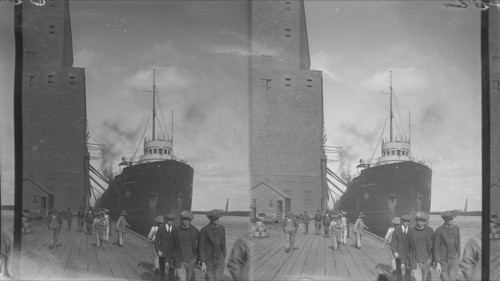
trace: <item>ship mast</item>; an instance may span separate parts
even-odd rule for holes
[[[155,79],[155,69],[153,69],[153,112],[152,129],[152,140],[155,140],[155,122],[156,118],[155,101],[156,90]]]
[[[390,106],[390,142],[392,142],[393,138],[393,118],[392,101],[393,90],[392,85],[392,71],[390,71]]]

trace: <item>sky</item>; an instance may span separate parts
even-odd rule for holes
[[[329,168],[339,174],[356,174],[359,159],[377,159],[380,155],[380,148],[375,149],[382,127],[381,118],[387,116],[388,95],[382,95],[381,92],[389,92],[390,78],[389,70],[393,73],[393,86],[401,120],[398,124],[408,137],[409,111],[411,115],[411,144],[413,156],[430,164],[433,172],[431,211],[441,211],[449,209],[463,209],[468,198],[468,210],[482,210],[481,191],[481,115],[480,10],[472,6],[466,9],[445,8],[441,5],[449,1],[308,1],[305,3],[311,62],[311,69],[323,71],[324,120],[328,146],[340,147],[340,153],[328,153]]]
[[[153,67],[157,70],[157,86],[166,123],[170,123],[170,111],[174,110],[174,150],[195,163],[193,210],[224,208],[226,199],[230,199],[229,210],[246,210],[248,206],[248,37],[247,4],[242,1],[73,1],[70,6],[75,67],[85,67],[88,120],[93,142],[104,144],[106,158],[91,165],[104,170],[110,166],[116,174],[121,156],[133,156],[140,133],[139,127],[151,96],[143,91],[151,89]],[[305,6],[312,70],[323,70],[324,119],[328,146],[341,147],[340,153],[329,153],[330,168],[341,175],[354,174],[360,158],[371,158],[380,129],[378,124],[388,96],[379,93],[389,91],[389,70],[393,71],[393,85],[403,126],[408,131],[408,112],[411,111],[412,152],[417,159],[428,161],[433,169],[431,210],[462,209],[467,198],[470,210],[481,210],[480,11],[472,6],[466,9],[443,8],[442,1],[306,1]],[[14,63],[13,4],[0,0],[0,151],[2,170],[2,204],[13,203],[13,145],[12,102]],[[375,159],[381,151],[376,150]]]
[[[152,91],[153,69],[156,69],[156,84],[167,129],[171,131],[171,111],[174,110],[174,152],[194,162],[193,210],[223,209],[229,198],[229,211],[246,210],[248,206],[248,135],[248,37],[247,4],[241,1],[232,2],[168,1],[70,1],[74,59],[73,67],[85,67],[88,123],[91,135],[91,142],[104,145],[104,158],[100,161],[90,161],[92,165],[103,172],[111,166],[112,172],[117,173],[122,156],[133,156],[144,129],[139,127],[151,101],[151,94],[143,91]],[[2,118],[2,132],[12,131],[12,97],[14,60],[13,29],[13,5],[5,1],[0,1],[0,53],[2,61],[0,65],[1,104]],[[2,134],[1,142],[2,168],[2,204],[12,203],[13,170],[12,137],[8,134]],[[142,143],[137,156],[142,152]]]

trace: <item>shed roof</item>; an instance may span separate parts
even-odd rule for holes
[[[285,198],[290,198],[288,199],[292,198],[284,193],[284,192],[277,188],[269,184],[262,181],[256,185],[251,188],[250,191],[256,188],[261,185],[265,185],[266,186],[281,196]]]
[[[53,195],[53,193],[48,190],[40,184],[28,177],[23,180],[23,182],[28,181],[32,183],[34,185],[40,189],[44,192],[50,195]]]

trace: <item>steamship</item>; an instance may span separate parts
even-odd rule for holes
[[[390,95],[390,129],[389,138],[381,140],[381,155],[375,163],[361,160],[357,167],[360,171],[358,176],[354,177],[345,192],[335,204],[336,210],[345,210],[350,221],[354,222],[361,211],[365,214],[364,221],[369,231],[384,238],[391,221],[395,216],[400,217],[405,214],[413,215],[418,211],[423,211],[429,213],[431,205],[431,191],[432,169],[423,161],[416,161],[411,152],[411,139],[406,137],[393,135],[393,103],[392,72],[391,73],[390,93],[386,93]]]
[[[143,147],[143,154],[139,157],[123,158],[119,165],[123,167],[122,172],[115,176],[104,193],[96,202],[96,207],[109,209],[111,218],[116,220],[122,211],[127,211],[127,221],[130,225],[132,230],[143,235],[147,235],[156,215],[163,215],[170,212],[177,213],[183,210],[191,210],[194,170],[186,159],[182,159],[175,154],[173,148],[173,136],[155,137],[155,123],[156,115],[155,102],[156,90],[155,79],[153,77],[152,136],[144,140]]]

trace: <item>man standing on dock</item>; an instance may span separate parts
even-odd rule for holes
[[[346,212],[342,210],[340,212],[341,217],[340,219],[342,228],[341,229],[341,245],[345,246],[347,245],[348,231],[348,222],[346,216]]]
[[[283,230],[285,238],[285,252],[289,252],[293,250],[293,247],[295,235],[298,228],[298,224],[296,220],[290,211],[287,211],[285,220],[283,220],[282,225]]]
[[[315,230],[315,234],[318,235],[322,234],[321,233],[321,230],[322,218],[320,210],[318,209],[314,217]]]
[[[50,243],[49,248],[52,249],[56,246],[57,241],[59,232],[62,225],[62,220],[59,214],[56,209],[53,209],[50,213],[48,220],[48,226],[50,237]]]
[[[199,230],[191,224],[191,221],[194,217],[193,213],[189,211],[182,211],[180,216],[181,224],[179,227],[174,227],[172,234],[173,242],[173,265],[176,269],[177,277],[178,275],[180,281],[189,281],[195,278],[195,272],[194,270],[198,256],[197,254]]]
[[[219,224],[219,219],[222,215],[221,211],[215,209],[207,213],[207,216],[210,221],[209,224],[201,229],[199,237],[199,258],[202,264],[202,271],[205,275],[207,281],[218,281],[222,280],[222,274],[225,267],[226,245],[225,229],[224,226]]]
[[[427,219],[427,215],[420,211],[415,214],[416,225],[408,230],[408,233],[404,248],[403,257],[407,257],[408,263],[402,263],[401,267],[409,266],[413,278],[417,281],[426,281],[429,274],[432,261],[432,248],[434,233],[433,229],[426,225]]]
[[[155,247],[158,253],[159,259],[160,274],[163,281],[163,279],[166,272],[170,276],[170,272],[173,268],[173,240],[172,236],[173,228],[173,223],[175,219],[175,215],[171,213],[164,216],[165,225],[159,227],[155,236]]]
[[[434,257],[436,264],[436,270],[441,276],[441,280],[456,280],[459,268],[460,250],[460,234],[458,226],[453,224],[454,218],[456,215],[454,211],[446,211],[441,215],[444,221],[443,225],[437,228],[434,237]]]
[[[402,223],[401,226],[396,226],[392,236],[391,243],[391,250],[394,257],[396,261],[396,268],[395,272],[397,276],[397,280],[401,280],[403,274],[405,276],[405,270],[402,270],[401,264],[407,264],[407,256],[403,256],[404,248],[406,244],[407,236],[408,232],[409,224],[411,217],[408,215],[404,215],[400,218]]]
[[[85,211],[83,207],[84,206],[81,206],[77,213],[77,220],[78,228],[78,232],[81,232],[83,229],[84,220],[85,216]]]
[[[304,234],[308,234],[308,230],[310,221],[310,218],[307,212],[308,211],[304,211],[304,213],[301,218],[304,225],[305,230]]]
[[[67,208],[66,212],[65,213],[65,219],[67,222],[67,231],[70,231],[71,229],[72,220],[73,216],[73,213],[70,208]]]
[[[361,249],[362,244],[361,243],[361,239],[363,232],[364,234],[364,229],[368,229],[368,228],[364,223],[364,219],[362,219],[366,216],[362,213],[364,212],[360,212],[356,221],[354,225],[354,232],[356,235],[356,248]]]
[[[118,233],[118,240],[117,242],[118,246],[123,247],[124,242],[123,241],[123,235],[126,230],[127,225],[129,227],[131,226],[127,223],[126,218],[127,213],[124,211],[123,210],[116,224],[116,230]]]

